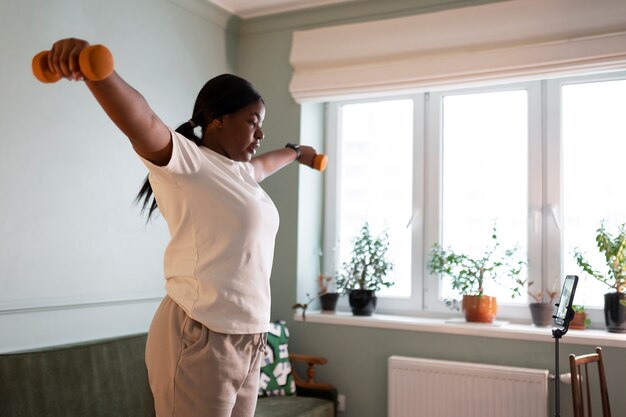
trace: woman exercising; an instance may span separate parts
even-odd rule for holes
[[[69,80],[84,81],[109,117],[129,139],[134,149],[149,170],[149,175],[138,196],[151,216],[157,207],[167,222],[171,237],[164,258],[166,296],[157,311],[150,327],[146,350],[146,363],[158,417],[253,417],[256,405],[261,358],[270,321],[270,274],[279,219],[274,204],[258,183],[295,160],[311,167],[317,154],[313,147],[292,145],[254,157],[264,137],[261,127],[265,116],[265,106],[262,98],[248,81],[227,73],[209,80],[199,92],[191,118],[173,131],[154,113],[144,98],[115,72],[100,82],[87,80],[79,65],[79,53],[90,45],[81,39],[64,39],[55,43],[47,55],[47,65],[51,71]]]

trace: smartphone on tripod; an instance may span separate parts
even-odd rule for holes
[[[552,334],[555,341],[555,417],[560,417],[560,382],[559,359],[559,339],[566,334],[569,328],[569,323],[573,318],[575,313],[572,306],[578,281],[578,276],[574,275],[567,275],[564,281],[562,290],[559,298],[559,302],[556,304],[557,310],[556,314],[553,316],[554,320],[554,324],[559,327],[552,329]]]
[[[559,301],[556,305],[557,309],[556,315],[554,317],[554,324],[561,327],[568,327],[569,323],[572,319],[574,314],[572,307],[573,302],[578,280],[578,276],[574,275],[567,275],[564,281],[562,290],[560,296]]]

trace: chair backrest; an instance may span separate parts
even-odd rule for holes
[[[607,387],[602,355],[602,348],[596,347],[596,353],[578,356],[572,354],[569,356],[572,385],[572,390],[574,417],[593,417],[592,412],[592,392],[597,392],[598,388],[592,390],[588,366],[593,363],[597,363],[599,387],[602,407],[602,417],[611,417]]]

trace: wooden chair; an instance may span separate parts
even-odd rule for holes
[[[300,354],[289,354],[289,358],[292,363],[292,369],[294,378],[297,388],[306,388],[322,390],[332,390],[334,387],[330,384],[317,382],[314,380],[315,376],[315,372],[314,365],[323,365],[327,364],[326,358]],[[295,365],[298,362],[307,363],[306,379],[301,376],[297,371]]]
[[[593,417],[592,412],[592,408],[590,380],[588,366],[591,363],[597,363],[599,380],[599,389],[601,398],[602,410],[602,417],[611,417],[606,380],[602,356],[602,348],[596,347],[596,353],[578,356],[572,354],[569,356],[572,385],[572,392],[574,417]]]

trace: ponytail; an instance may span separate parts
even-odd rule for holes
[[[153,195],[153,191],[149,179],[149,175],[147,175],[135,199],[135,204],[139,204],[141,207],[141,214],[143,215],[148,208],[147,221],[151,219],[153,213],[158,207],[156,200]],[[195,143],[195,144],[199,146],[201,142],[201,138],[196,135],[194,131],[196,124],[191,118],[189,121],[182,124],[176,129],[176,131]]]

